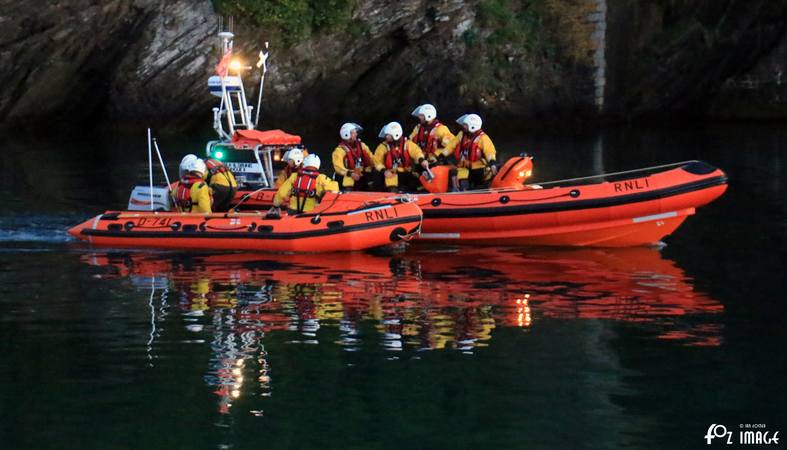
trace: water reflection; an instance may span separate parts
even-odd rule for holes
[[[218,397],[219,412],[229,413],[235,401],[245,395],[270,396],[275,385],[275,368],[271,367],[264,342],[277,333],[281,343],[295,345],[335,345],[348,352],[359,352],[369,345],[380,345],[392,358],[416,356],[419,351],[448,349],[471,354],[494,343],[495,329],[508,327],[536,333],[541,320],[605,320],[630,323],[657,338],[674,340],[685,345],[720,345],[722,328],[718,314],[724,307],[708,295],[695,291],[691,281],[679,267],[651,248],[562,250],[506,248],[438,248],[414,245],[406,253],[382,256],[361,253],[313,255],[210,254],[98,252],[82,255],[83,262],[100,268],[99,277],[126,277],[150,295],[151,328],[148,349],[151,365],[156,361],[156,339],[162,328],[181,326],[194,337],[187,342],[210,346],[210,357],[204,379]]]

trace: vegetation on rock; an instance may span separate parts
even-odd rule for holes
[[[214,8],[219,14],[233,16],[244,21],[254,23],[280,35],[283,41],[291,45],[306,39],[314,33],[323,30],[329,30],[338,28],[349,23],[355,0],[213,0]]]

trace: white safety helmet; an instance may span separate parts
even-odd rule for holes
[[[196,172],[203,176],[206,174],[207,170],[205,162],[201,158],[197,158],[190,161],[186,168],[188,172]]]
[[[390,134],[393,140],[399,140],[403,134],[403,130],[401,126],[398,122],[390,122],[382,128],[380,132],[378,137],[383,138]]]
[[[459,125],[466,126],[469,132],[474,133],[482,128],[482,119],[476,114],[465,114],[457,119],[457,122]]]
[[[298,148],[294,148],[288,151],[288,161],[293,161],[295,165],[295,166],[299,166],[300,164],[304,162],[304,155],[302,150]]]
[[[357,133],[361,133],[363,129],[361,126],[355,123],[346,123],[341,126],[340,131],[340,137],[345,140],[350,139],[352,131],[356,131]]]
[[[423,104],[414,109],[411,115],[417,118],[419,115],[423,115],[426,122],[432,122],[436,117],[437,113],[436,109],[433,105],[429,104]]]
[[[180,163],[179,168],[179,172],[181,176],[188,172],[189,171],[188,167],[198,158],[196,155],[192,154],[186,154],[188,155],[184,156]]]
[[[311,167],[317,169],[319,169],[321,164],[320,158],[315,154],[312,153],[308,155],[303,159],[303,166],[306,167]]]
[[[289,161],[289,155],[290,151],[288,150],[286,151],[285,151],[281,157],[281,161],[285,162],[285,163]]]

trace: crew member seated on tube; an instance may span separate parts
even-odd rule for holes
[[[180,212],[208,213],[212,213],[212,197],[211,190],[204,178],[207,171],[206,165],[204,161],[194,155],[187,155],[182,161],[180,167],[181,176],[174,189],[174,195],[176,206]]]
[[[402,190],[415,190],[419,184],[418,176],[414,171],[415,165],[427,170],[429,165],[420,147],[409,139],[404,137],[401,125],[397,122],[390,122],[381,129],[379,137],[384,139],[375,150],[374,157],[376,169],[384,174],[385,189],[394,192]]]
[[[294,148],[284,153],[282,159],[286,164],[284,168],[279,172],[274,186],[278,189],[291,175],[299,170],[302,166],[303,161],[306,152],[298,148]]]
[[[495,157],[496,151],[493,142],[482,129],[482,120],[477,114],[467,114],[460,117],[456,122],[463,128],[446,149],[449,155],[448,160],[453,166],[450,173],[452,191],[484,188],[488,182],[497,172]]]
[[[373,180],[372,171],[374,167],[373,156],[368,146],[359,139],[358,135],[363,129],[355,123],[344,123],[340,129],[340,136],[342,140],[332,153],[332,162],[336,177],[341,177],[341,186],[343,190],[350,191],[354,190],[359,191],[369,190],[369,185]]]
[[[303,167],[287,179],[278,190],[273,200],[273,207],[268,211],[267,218],[280,218],[280,206],[288,196],[289,202],[288,214],[297,214],[310,211],[315,207],[326,192],[339,192],[338,183],[319,173],[320,159],[316,154],[311,154],[303,159]]]
[[[210,188],[213,196],[213,212],[225,212],[229,211],[238,188],[238,184],[233,174],[221,161],[211,158],[204,160],[206,166],[207,172],[205,180]]]
[[[415,126],[410,135],[410,139],[421,148],[430,165],[442,164],[448,155],[447,148],[451,143],[455,137],[448,127],[442,124],[437,118],[437,112],[435,107],[430,104],[423,104],[412,111],[411,115],[419,120],[419,124]]]

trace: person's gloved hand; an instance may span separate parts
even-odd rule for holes
[[[355,181],[359,181],[361,177],[361,175],[357,172],[354,171],[350,173],[351,178]]]
[[[267,219],[277,219],[281,218],[281,211],[279,207],[275,206],[273,206],[267,213],[265,217]]]
[[[387,178],[389,178],[393,176],[394,175],[392,171],[391,170],[387,170],[384,172],[384,176]]]
[[[498,171],[497,166],[493,164],[493,165],[490,166],[490,169],[493,176],[496,176]]]

